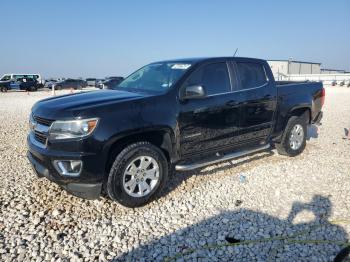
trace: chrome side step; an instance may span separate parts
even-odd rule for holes
[[[270,144],[266,144],[266,145],[249,149],[232,153],[226,154],[210,159],[190,164],[178,165],[175,166],[175,170],[178,171],[188,171],[196,169],[210,165],[229,160],[236,158],[242,157],[253,153],[269,149],[270,148]]]

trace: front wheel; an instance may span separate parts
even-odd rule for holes
[[[168,162],[165,156],[161,150],[148,142],[138,142],[127,147],[119,153],[114,162],[110,171],[107,184],[107,192],[110,198],[117,201],[127,207],[136,207],[141,206],[153,200],[164,187],[168,178]]]
[[[293,157],[302,153],[305,148],[306,144],[307,126],[306,121],[304,117],[292,116],[289,120],[287,124],[280,143],[275,144],[277,150],[279,154]]]

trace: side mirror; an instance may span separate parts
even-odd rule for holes
[[[189,86],[185,87],[182,94],[182,98],[183,100],[188,99],[200,99],[205,97],[206,95],[205,88],[200,85],[192,85],[194,86]]]

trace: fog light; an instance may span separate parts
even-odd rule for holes
[[[53,164],[58,173],[63,176],[70,176],[72,177],[79,176],[82,169],[82,161],[78,160],[55,160],[54,159]]]

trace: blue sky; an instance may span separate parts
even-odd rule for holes
[[[45,77],[102,77],[112,75],[127,75],[141,66],[152,61],[176,58],[206,56],[231,56],[238,47],[238,56],[256,57],[267,59],[294,59],[321,62],[324,68],[337,68],[350,71],[350,0],[266,1],[257,0],[233,1],[179,0],[175,1],[147,0],[104,1],[72,0],[42,1],[34,0],[28,1],[6,0],[1,2],[0,74],[8,72],[39,72]]]

